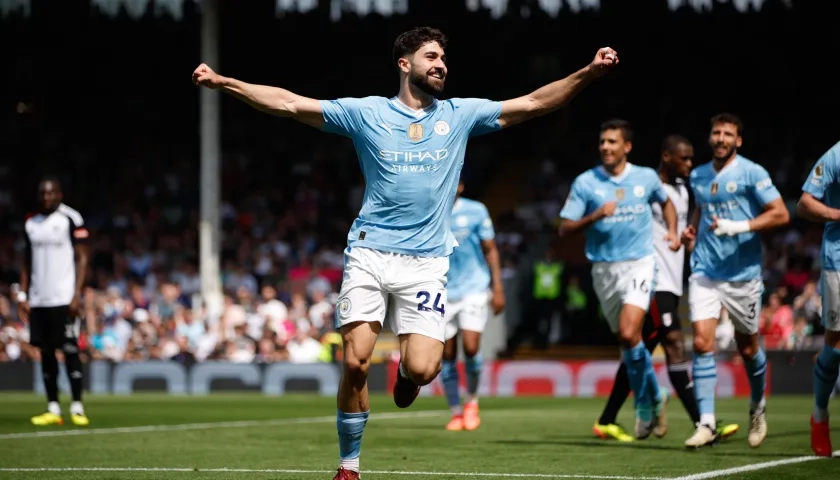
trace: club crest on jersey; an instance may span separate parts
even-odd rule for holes
[[[642,186],[638,185],[636,186],[635,186],[633,191],[635,196],[639,198],[643,197],[645,193],[645,188]]]
[[[822,164],[818,164],[815,169],[814,174],[814,176],[818,178],[823,176],[823,166]]]
[[[450,127],[447,122],[441,120],[441,121],[436,122],[434,126],[434,132],[439,135],[442,136],[447,135],[450,131]]]
[[[716,195],[718,191],[719,185],[718,187],[718,183],[712,183],[710,188],[710,192],[712,195]]]
[[[735,193],[737,190],[737,184],[733,181],[727,183],[725,188],[728,193]]]
[[[416,141],[420,141],[423,137],[423,124],[414,123],[409,125],[408,132],[408,136],[411,140]]]
[[[623,200],[625,197],[625,192],[623,188],[618,188],[615,193],[616,199],[619,201]]]

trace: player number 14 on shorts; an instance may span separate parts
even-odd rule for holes
[[[433,310],[439,312],[443,317],[445,314],[445,304],[440,303],[441,297],[441,293],[437,293],[432,308],[429,308],[427,305],[431,298],[431,294],[427,291],[418,291],[416,298],[423,298],[423,300],[419,303],[417,307],[419,311],[429,311]]]

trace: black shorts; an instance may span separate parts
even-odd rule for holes
[[[680,297],[670,292],[655,292],[654,298],[651,303],[649,311],[646,316],[643,331],[643,336],[646,342],[652,340],[657,339],[661,341],[670,331],[678,331],[682,328],[678,312],[679,300]]]
[[[30,342],[33,346],[51,348],[64,348],[67,344],[78,347],[77,336],[77,321],[69,316],[69,306],[58,306],[54,307],[31,307],[29,326],[30,332]]]

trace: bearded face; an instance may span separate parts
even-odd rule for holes
[[[409,70],[408,74],[409,82],[420,90],[427,94],[434,96],[440,95],[444,89],[447,72],[447,68],[445,64],[445,55],[441,47],[435,42],[429,42],[416,51],[409,60]]]

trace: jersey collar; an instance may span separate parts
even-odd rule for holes
[[[714,163],[711,164],[712,170],[715,174],[716,177],[722,174],[735,167],[739,163],[740,155],[736,155],[736,156],[730,163],[726,165],[719,171],[715,170]]]
[[[397,110],[408,115],[413,117],[418,120],[423,118],[433,112],[438,107],[438,100],[434,99],[431,105],[430,105],[424,109],[416,110],[409,107],[402,102],[396,97],[392,97],[389,102]]]
[[[613,176],[602,166],[597,167],[600,174],[614,183],[620,183],[628,176],[632,169],[633,169],[634,165],[628,162],[624,170],[620,175]]]

